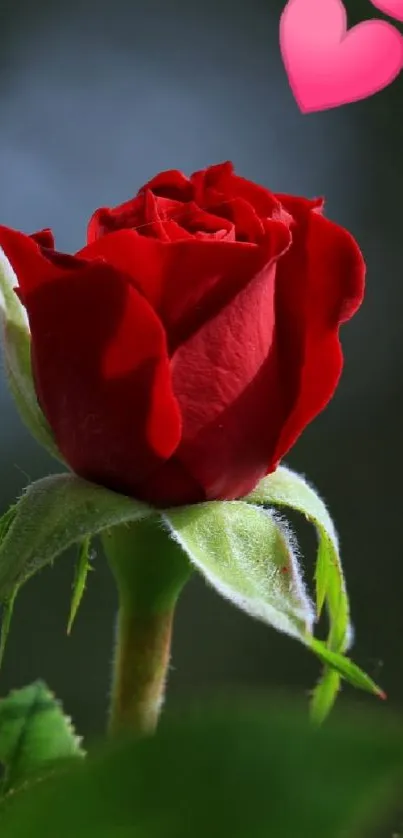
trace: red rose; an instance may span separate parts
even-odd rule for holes
[[[89,222],[87,246],[74,256],[57,253],[49,230],[30,236],[0,227],[0,241],[18,277],[20,297],[28,313],[32,337],[32,367],[38,399],[60,450],[73,471],[87,479],[162,507],[215,499],[234,499],[249,493],[263,476],[274,469],[305,427],[325,406],[334,392],[343,365],[338,333],[340,324],[352,316],[362,301],[365,269],[360,251],[351,234],[322,216],[322,201],[275,194],[234,174],[232,164],[224,163],[186,177],[178,171],[163,172],[146,184],[132,200],[113,209],[98,209]]]

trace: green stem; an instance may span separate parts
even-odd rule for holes
[[[161,520],[157,516],[129,525],[116,527],[104,533],[102,539],[105,551],[117,584],[119,601],[109,723],[109,733],[114,734],[129,730],[138,735],[151,734],[155,729],[163,701],[170,654],[172,627],[175,607],[179,594],[190,575],[191,569],[187,557],[161,526]]]
[[[164,695],[167,669],[169,661],[173,615],[173,611],[144,617],[124,612],[121,608],[118,618],[116,653],[114,663],[114,674],[109,727],[111,734],[125,729],[141,734],[153,733],[156,728]]]

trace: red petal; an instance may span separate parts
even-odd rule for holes
[[[50,228],[46,228],[42,230],[32,234],[30,237],[38,244],[42,247],[45,247],[54,250],[55,246],[55,242],[53,233]]]
[[[225,200],[229,204],[236,198],[240,198],[249,203],[261,218],[273,218],[280,212],[280,204],[278,198],[266,188],[235,174],[233,164],[228,161],[195,173],[190,177],[195,189],[195,201],[207,207],[214,207],[218,201]]]
[[[29,293],[45,284],[59,279],[65,276],[66,271],[70,273],[76,270],[80,270],[86,263],[84,261],[67,254],[63,254],[41,246],[38,242],[42,237],[42,233],[30,236],[0,225],[0,244],[10,262],[17,277],[20,291],[23,298]]]
[[[87,227],[87,243],[91,244],[101,237],[116,230],[123,229],[133,229],[142,225],[143,221],[143,208],[144,202],[143,197],[135,197],[124,203],[113,208],[106,207],[98,208],[91,217]]]
[[[284,418],[284,408],[281,397],[281,384],[278,375],[274,327],[274,305],[275,265],[261,272],[225,307],[176,351],[172,364],[174,389],[180,403],[183,420],[182,441],[175,455],[204,490],[208,499],[233,499],[249,492],[264,474]]]
[[[264,187],[239,176],[234,173],[228,187],[231,193],[238,197],[242,198],[251,204],[260,217],[267,218],[273,217],[279,210],[279,202],[274,194]]]
[[[149,190],[144,192],[144,223],[140,228],[136,228],[142,235],[158,239],[164,242],[169,242],[173,240],[192,238],[192,235],[184,230],[176,220],[179,219],[183,211],[183,204],[168,198],[158,198]]]
[[[170,459],[163,463],[161,467],[142,483],[141,494],[142,499],[160,507],[177,506],[202,502],[207,500],[204,489],[190,474],[174,454]]]
[[[248,243],[213,240],[196,240],[192,242],[179,242],[169,246],[169,257],[166,278],[163,289],[164,293],[161,303],[161,316],[167,326],[171,351],[187,340],[216,316],[261,272],[267,270],[289,246],[290,235],[286,225],[274,222],[264,245],[260,246]]]
[[[232,222],[224,218],[206,211],[191,201],[184,204],[170,199],[155,197],[152,192],[145,193],[153,197],[154,205],[154,214],[167,232],[166,239],[173,240],[192,238],[198,235],[204,238],[212,238],[218,235],[220,239],[227,238],[232,241],[236,240]],[[170,236],[169,222],[176,222],[177,228],[181,232]]]
[[[129,277],[136,288],[142,291],[154,308],[158,310],[158,306],[162,293],[162,286],[164,278],[166,258],[166,247],[165,243],[151,237],[143,236],[131,229],[121,229],[102,236],[89,244],[77,253],[78,257],[91,260],[96,258],[104,260],[113,268]]]
[[[191,180],[180,171],[176,170],[168,170],[158,174],[141,187],[138,194],[142,194],[145,190],[150,190],[157,196],[169,198],[183,202],[193,199],[193,189]]]
[[[269,466],[269,471],[275,468],[278,462],[294,443],[305,427],[327,405],[335,390],[342,370],[343,358],[338,334],[340,324],[351,317],[362,303],[364,289],[365,267],[362,255],[354,239],[347,231],[323,217],[318,211],[320,202],[308,202],[303,199],[281,197],[287,209],[296,217],[297,225],[293,231],[293,244],[278,264],[276,290],[276,326],[283,385],[287,392],[288,415]]]
[[[38,396],[62,453],[73,470],[83,477],[118,491],[141,498],[141,483],[173,453],[180,439],[181,429],[180,411],[173,392],[163,327],[145,298],[122,276],[108,266],[93,263],[53,284],[47,284],[28,294],[26,302],[32,334],[32,358]]]
[[[121,229],[140,229],[150,221],[143,218],[144,212],[144,193],[151,191],[156,195],[184,202],[192,199],[193,189],[191,182],[184,174],[177,170],[169,170],[159,174],[146,183],[139,191],[136,196],[113,208],[103,207],[96,210],[90,219],[87,230],[87,243],[91,244],[105,234]]]
[[[103,237],[79,252],[79,256],[88,258],[96,256],[103,258],[116,269],[129,275],[137,288],[141,289],[162,320],[167,332],[171,352],[224,306],[266,266],[278,258],[289,246],[290,234],[286,225],[281,222],[274,221],[269,223],[266,241],[261,245],[223,240],[194,239],[167,243],[140,235],[131,230],[122,230]]]

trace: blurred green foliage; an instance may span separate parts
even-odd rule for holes
[[[284,700],[247,703],[223,701],[213,706],[193,708],[180,718],[166,718],[157,736],[149,740],[116,742],[102,746],[83,762],[27,790],[5,798],[0,813],[0,831],[3,838],[37,838],[45,836],[68,838],[207,838],[343,838],[373,835],[372,829],[398,801],[403,777],[403,726],[383,713],[357,715],[352,712],[331,720],[319,730],[309,725],[305,709]]]

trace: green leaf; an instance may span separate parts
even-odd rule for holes
[[[31,341],[29,328],[25,310],[14,291],[15,287],[18,283],[14,272],[1,247],[0,250],[0,323],[6,375],[10,390],[16,403],[22,419],[38,442],[54,457],[64,464],[64,461],[55,443],[51,430],[38,402],[34,385],[31,366]]]
[[[277,629],[301,640],[311,631],[314,618],[313,608],[303,585],[290,533],[280,518],[267,511],[241,501],[224,502],[220,501],[167,510],[163,518],[172,536],[181,546],[191,561],[220,593],[249,614],[270,624]]]
[[[33,780],[43,776],[59,762],[83,755],[80,745],[80,739],[75,735],[70,719],[64,715],[60,705],[46,685],[39,681],[30,686],[14,691],[6,698],[0,701],[0,762],[4,767],[1,791],[3,795],[15,790]]]
[[[0,545],[0,600],[6,601],[18,587],[33,574],[52,561],[72,545],[109,527],[138,520],[155,512],[147,505],[83,480],[71,474],[59,474],[42,479],[30,485],[16,506],[15,515],[6,535]]]
[[[80,546],[73,584],[73,592],[67,628],[67,633],[70,634],[74,622],[85,590],[88,573],[91,569],[90,558],[91,537],[87,536],[83,541]]]
[[[273,505],[294,510],[301,513],[315,526],[318,537],[318,547],[315,574],[317,615],[320,615],[324,603],[326,601],[330,625],[327,643],[330,650],[341,653],[347,649],[351,640],[351,632],[349,614],[349,604],[339,551],[337,534],[332,520],[324,503],[315,490],[299,475],[284,467],[279,467],[276,471],[262,480],[251,494],[246,498],[247,502]],[[329,712],[340,688],[339,679],[326,668],[322,678],[316,686],[312,701],[312,713],[317,720],[324,718],[325,712]]]
[[[0,831],[3,838],[134,838],[312,838],[362,838],[372,834],[399,799],[403,777],[403,734],[401,721],[390,721],[384,713],[360,714],[330,720],[326,726],[318,729],[308,723],[305,713],[285,699],[276,704],[267,700],[249,705],[232,698],[215,708],[203,706],[182,714],[180,719],[166,720],[156,737],[134,742],[124,740],[99,751],[69,770],[17,795],[8,797],[0,811]]]

